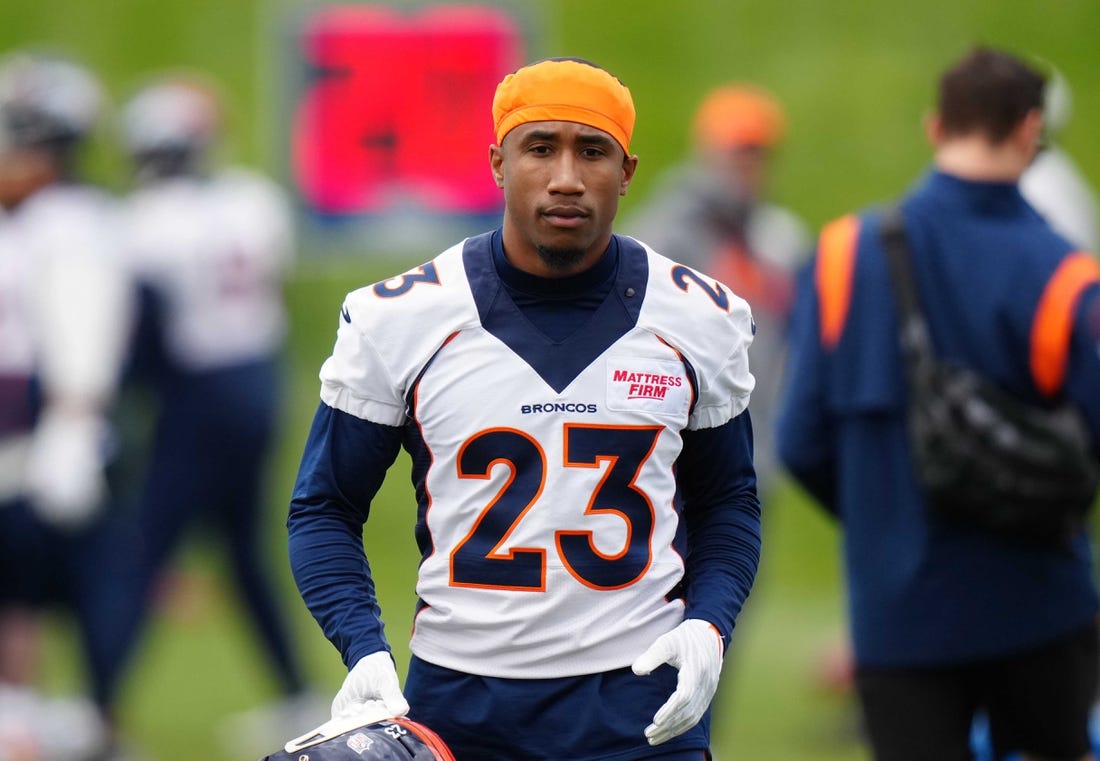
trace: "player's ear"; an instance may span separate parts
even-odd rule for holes
[[[623,166],[623,173],[620,185],[620,196],[625,196],[631,183],[637,167],[638,159],[638,155],[634,155],[624,157]]]
[[[939,144],[943,136],[942,121],[938,112],[931,112],[924,116],[923,123],[925,134],[930,144],[934,146]]]
[[[504,188],[504,181],[502,165],[503,163],[503,153],[501,147],[497,145],[490,145],[489,150],[489,155],[490,165],[495,183],[500,188]]]
[[[1012,134],[1018,142],[1020,149],[1030,155],[1038,149],[1043,132],[1043,112],[1039,109],[1032,109],[1017,126]]]

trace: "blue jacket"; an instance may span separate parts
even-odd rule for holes
[[[904,422],[905,381],[897,333],[897,316],[885,253],[879,241],[880,210],[841,219],[824,228],[817,254],[801,276],[792,327],[790,355],[777,432],[779,456],[789,472],[839,520],[843,533],[849,612],[857,664],[869,666],[921,666],[962,662],[1015,652],[1082,628],[1096,617],[1098,606],[1089,540],[1083,533],[1066,553],[1027,549],[972,531],[929,522],[911,463]],[[1010,183],[976,183],[932,170],[902,202],[918,289],[937,353],[977,370],[1023,398],[1039,403],[1068,396],[1083,409],[1095,443],[1100,441],[1100,267],[1052,231]]]

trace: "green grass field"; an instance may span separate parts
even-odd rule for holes
[[[775,0],[771,1],[557,0],[516,3],[534,37],[530,56],[581,55],[606,65],[631,87],[640,114],[634,144],[642,164],[623,212],[644,195],[659,171],[683,154],[690,111],[707,88],[727,79],[752,79],[773,89],[788,106],[791,132],[780,159],[774,192],[815,226],[851,209],[899,193],[929,160],[920,127],[939,70],[975,42],[998,44],[1054,61],[1074,88],[1075,115],[1062,141],[1092,181],[1100,183],[1100,80],[1095,33],[1100,27],[1100,4],[1094,0],[927,0],[919,4],[871,0]],[[780,488],[765,505],[765,543],[759,580],[735,636],[716,710],[715,750],[721,761],[857,761],[867,757],[856,740],[849,701],[815,692],[810,679],[819,651],[843,626],[836,532],[817,511],[790,488]],[[233,151],[243,162],[275,171],[286,164],[279,138],[281,54],[286,15],[309,5],[278,0],[8,0],[0,5],[0,48],[43,42],[68,50],[99,71],[115,99],[123,97],[145,72],[168,67],[200,66],[220,78],[232,97]],[[274,697],[274,687],[223,577],[217,552],[200,539],[179,560],[199,586],[194,600],[156,623],[138,656],[123,702],[125,727],[139,745],[158,761],[248,761],[227,755],[216,740],[220,718]],[[284,586],[312,681],[319,691],[334,694],[344,673],[336,652],[323,638],[293,590],[285,560],[283,518],[300,451],[317,398],[316,370],[331,348],[337,309],[344,292],[404,268],[363,241],[339,258],[318,259],[307,251],[288,289],[293,327],[286,368],[288,391],[283,430],[269,485],[271,559]],[[366,538],[394,648],[403,663],[414,600],[413,504],[404,460],[383,486]],[[67,626],[59,620],[51,635],[48,683],[59,690],[81,683]],[[120,188],[123,176],[106,135],[91,156],[90,169],[102,181]]]

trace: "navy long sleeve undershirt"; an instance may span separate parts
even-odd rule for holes
[[[758,569],[761,546],[761,507],[756,491],[756,479],[752,461],[752,428],[750,414],[746,411],[724,425],[714,428],[683,432],[684,446],[678,461],[677,480],[683,499],[683,513],[687,528],[686,591],[686,618],[702,618],[713,623],[728,643],[737,617],[747,599]]]
[[[289,539],[289,557],[294,579],[307,606],[349,668],[365,655],[388,648],[370,569],[363,547],[362,534],[372,501],[400,449],[401,429],[367,422],[321,403],[315,414],[292,497],[287,524]]]

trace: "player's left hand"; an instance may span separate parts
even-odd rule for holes
[[[718,685],[724,650],[722,637],[713,625],[700,619],[687,619],[674,629],[658,638],[632,665],[633,672],[640,676],[648,675],[659,666],[666,663],[678,669],[677,687],[669,699],[656,713],[644,733],[650,745],[661,744],[683,733],[699,722],[710,704]]]

